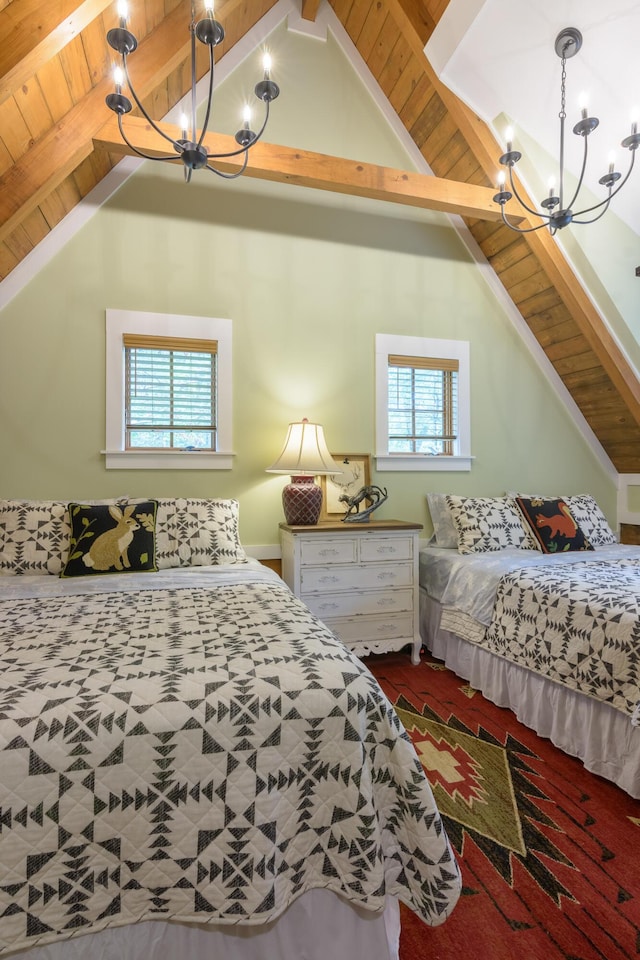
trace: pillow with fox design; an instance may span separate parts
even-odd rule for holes
[[[585,551],[594,549],[575,519],[564,499],[544,499],[517,497],[516,502],[523,516],[540,546],[541,551],[548,554],[572,551]]]
[[[155,537],[157,500],[147,500],[116,504],[93,505],[74,503],[68,504],[71,532],[68,559],[60,575],[64,578],[101,574],[127,572],[153,572],[157,571]]]

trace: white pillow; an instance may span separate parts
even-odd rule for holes
[[[458,533],[458,551],[463,554],[497,551],[508,548],[515,548],[538,551],[538,546],[530,533],[525,527],[520,513],[513,499],[508,497],[490,498],[475,498],[446,495],[446,501],[454,524]]]
[[[427,493],[428,504],[434,531],[436,546],[444,548],[457,549],[458,545],[458,533],[446,501],[446,495],[435,493]]]

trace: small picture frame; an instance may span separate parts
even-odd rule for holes
[[[370,485],[371,459],[369,454],[355,454],[331,453],[332,458],[343,467],[345,473],[320,476],[320,483],[323,493],[323,499],[320,520],[330,521],[341,520],[349,508],[338,498],[343,495],[352,496],[359,491],[362,487]]]

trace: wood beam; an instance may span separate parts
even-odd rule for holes
[[[315,21],[317,16],[320,0],[302,0],[301,14],[302,18],[311,21]]]
[[[250,151],[245,176],[396,203],[481,219],[500,220],[500,208],[493,200],[493,189],[417,173],[409,172],[266,143],[259,141]],[[127,136],[133,147],[151,156],[167,155],[167,149],[158,135],[143,118],[127,117],[124,123]],[[94,145],[112,154],[137,155],[123,141],[119,133],[117,119],[114,115],[94,139]],[[234,137],[208,133],[205,144],[209,152],[226,153],[238,148]],[[241,157],[236,156],[215,162],[217,167],[225,172],[235,172],[242,167]],[[175,139],[181,138],[181,130],[177,125],[159,124],[164,133]],[[176,162],[182,163],[176,155]]]
[[[107,7],[111,5],[112,0],[86,0],[80,3],[76,0],[21,0],[10,4],[0,11],[0,35],[2,39],[0,50],[0,103],[4,102],[18,87],[25,83],[54,56],[59,52]]]
[[[90,91],[50,130],[29,147],[26,153],[0,177],[0,243],[94,150],[92,139],[104,123],[109,111],[104,102],[105,96],[114,89],[110,78],[105,78]],[[188,56],[190,48],[190,35],[187,28],[191,13],[191,0],[183,0],[140,45],[130,59],[130,67],[139,97],[143,100]],[[243,6],[243,0],[226,0],[226,4],[219,3],[216,14],[221,20]]]

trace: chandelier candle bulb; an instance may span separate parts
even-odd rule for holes
[[[119,17],[120,23],[120,28],[125,30],[126,26],[126,22],[128,14],[128,8],[126,0],[119,0],[117,8],[117,12]]]
[[[272,60],[270,54],[267,52],[265,52],[263,58],[264,80],[270,80],[270,73],[272,65]]]
[[[511,152],[513,143],[513,131],[512,127],[508,127],[505,132],[506,144],[506,148],[507,152]]]

